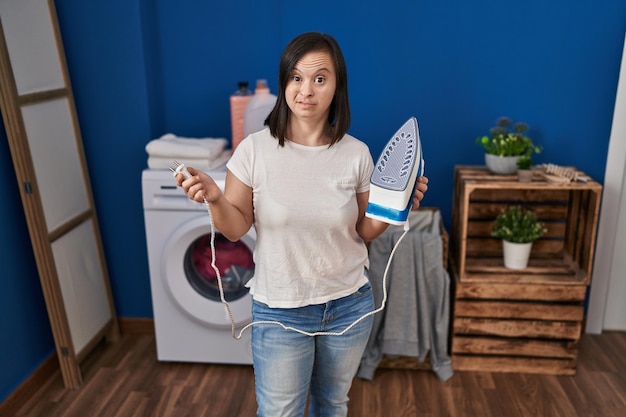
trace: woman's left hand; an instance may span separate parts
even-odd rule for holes
[[[413,197],[413,201],[412,210],[416,210],[420,207],[420,203],[423,198],[425,193],[428,189],[428,182],[429,182],[428,178],[424,176],[420,176],[417,180],[416,189]]]

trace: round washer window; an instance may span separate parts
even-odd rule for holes
[[[252,277],[254,273],[253,255],[249,247],[241,241],[231,242],[220,234],[216,234],[214,244],[215,248],[216,266],[219,270],[226,301],[236,300],[248,294],[248,289],[244,286]],[[184,270],[188,281],[197,292],[210,300],[221,301],[217,274],[212,266],[211,239],[210,233],[198,238],[190,245],[185,254],[184,261]]]

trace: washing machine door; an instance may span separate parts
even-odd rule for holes
[[[171,235],[164,247],[164,251],[161,258],[164,286],[177,306],[190,317],[212,327],[222,328],[231,326],[231,320],[222,301],[216,272],[213,267],[213,254],[215,254],[215,264],[221,276],[224,299],[229,303],[236,326],[247,325],[251,320],[251,310],[252,300],[245,285],[254,273],[253,251],[256,237],[253,229],[238,242],[230,242],[216,230],[212,240],[210,229],[210,218],[205,214],[187,221]]]

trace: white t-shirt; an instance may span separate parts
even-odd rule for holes
[[[333,146],[304,146],[286,140],[282,148],[267,128],[249,136],[240,143],[227,165],[232,174],[253,190],[254,221],[257,237],[254,254],[255,266],[254,276],[247,285],[254,299],[273,307],[290,308],[322,303],[349,295],[367,282],[363,269],[368,265],[367,248],[355,230],[358,214],[356,194],[369,190],[373,161],[367,145],[347,134]]]

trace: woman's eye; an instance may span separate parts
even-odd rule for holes
[[[292,81],[299,82],[301,81],[301,77],[296,75],[293,75],[292,77]]]
[[[325,78],[320,76],[321,77],[317,77],[315,80],[316,83],[320,84],[325,82]]]

